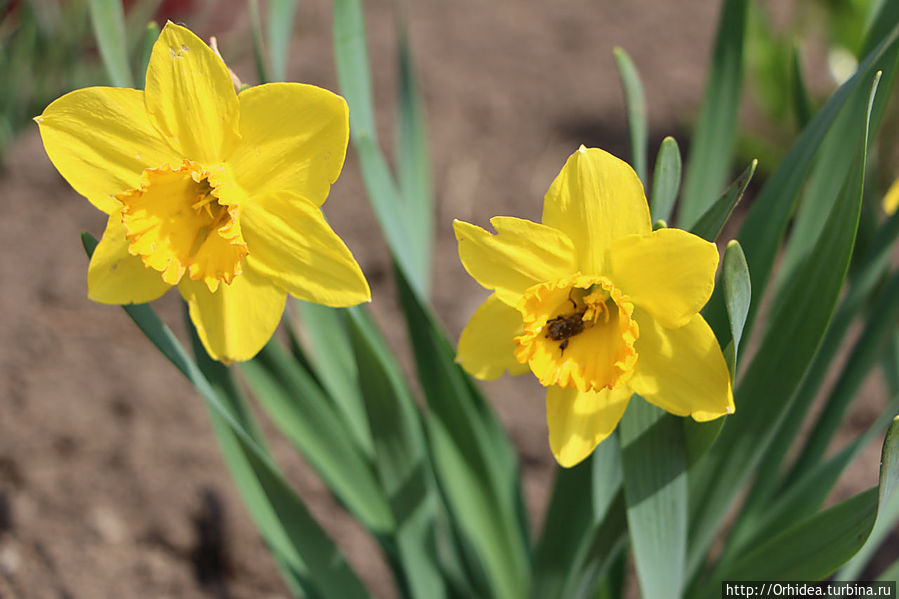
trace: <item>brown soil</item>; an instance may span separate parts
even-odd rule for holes
[[[82,229],[101,234],[103,217],[64,183],[47,160],[33,128],[12,149],[0,179],[2,259],[0,263],[0,540],[0,598],[288,597],[286,592],[226,473],[201,399],[119,310],[86,300],[86,260],[78,238]],[[652,152],[665,134],[681,134],[700,100],[718,3],[693,0],[684,2],[571,0],[563,3],[459,0],[450,2],[409,2],[407,17],[428,113],[437,214],[434,304],[454,338],[485,294],[458,265],[450,224],[453,217],[485,224],[491,215],[510,214],[537,220],[544,192],[567,156],[581,143],[628,155],[622,96],[611,52],[616,44],[626,47],[641,71],[649,100]],[[396,348],[405,342],[391,287],[387,255],[362,191],[356,160],[351,156],[325,207],[330,220],[354,252],[373,284],[373,311]],[[545,503],[554,462],[547,447],[542,390],[531,379],[523,377],[484,385],[522,457],[526,498],[536,521]],[[322,484],[267,427],[291,481],[378,597],[396,596],[376,545],[341,511]],[[330,38],[330,3],[302,3],[297,17],[290,78],[336,89]],[[390,147],[395,55],[394,2],[379,0],[368,3],[368,27],[379,121],[385,145]],[[247,48],[244,3],[235,3],[236,15],[217,24],[187,22],[206,34],[217,34],[226,57]],[[878,454],[873,446],[839,487],[841,496],[876,483]],[[859,431],[883,406],[883,390],[868,387],[863,409],[846,423]],[[158,307],[164,318],[177,327],[181,317],[178,300],[170,295]],[[253,72],[246,53],[233,64],[243,76]]]

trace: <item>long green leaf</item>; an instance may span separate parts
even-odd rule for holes
[[[739,242],[732,239],[728,244],[724,255],[722,279],[724,287],[724,295],[728,318],[731,337],[731,342],[725,349],[725,356],[730,367],[732,379],[736,379],[738,351],[749,310],[752,295],[750,275],[746,259]]]
[[[394,529],[394,521],[382,489],[376,480],[373,470],[348,433],[346,425],[309,375],[297,365],[285,351],[272,339],[253,360],[243,363],[241,368],[254,395],[279,429],[301,452],[351,513],[367,528],[377,534],[387,534]]]
[[[642,595],[645,599],[659,599],[680,596],[685,580],[687,536],[687,483],[685,449],[682,424],[678,419],[634,395],[620,424],[620,431],[623,478],[627,509],[628,530],[635,564]]]
[[[891,342],[899,324],[899,272],[893,274],[889,284],[868,316],[864,330],[851,351],[850,357],[829,395],[823,411],[819,415],[799,456],[796,461],[788,478],[800,476],[822,458],[839,426],[843,423],[845,412],[870,371]]]
[[[128,58],[128,50],[125,34],[125,24],[122,3],[118,0],[87,0],[94,32],[100,51],[101,57],[111,84],[117,87],[134,88],[133,79]]]
[[[412,225],[408,232],[413,251],[416,272],[426,273],[423,281],[426,294],[430,289],[430,272],[433,253],[434,227],[434,202],[431,181],[430,159],[427,141],[427,131],[423,103],[415,72],[411,51],[405,29],[405,22],[399,23],[398,64],[396,168],[399,187],[405,208],[409,215],[408,222]]]
[[[710,241],[715,241],[738,203],[741,199],[756,169],[758,161],[754,159],[751,164],[729,185],[715,202],[709,206],[705,212],[689,230],[693,233]]]
[[[754,295],[745,329],[752,331],[754,320],[784,234],[810,167],[820,147],[822,140],[849,99],[860,85],[867,90],[881,59],[895,59],[899,46],[899,25],[890,28],[890,33],[860,65],[856,73],[839,88],[818,112],[790,149],[787,155],[755,199],[739,232],[738,238],[745,252],[754,288],[760,291]],[[720,294],[717,289],[704,314],[715,332],[726,328],[726,314]],[[845,157],[846,147],[838,147],[833,149]],[[859,113],[864,112],[865,106],[857,106]],[[743,339],[744,346],[749,338],[748,334]]]
[[[791,60],[791,95],[794,113],[799,130],[804,129],[812,118],[813,110],[813,104],[808,91],[803,73],[801,55],[798,45],[794,45]]]
[[[153,46],[158,38],[160,31],[158,24],[154,21],[147,24],[142,39],[138,61],[137,82],[142,89],[145,85],[145,78],[147,69]]]
[[[667,137],[661,142],[654,169],[650,201],[651,213],[651,219],[654,223],[659,220],[666,221],[670,220],[681,182],[682,163],[680,151],[676,140],[672,137]]]
[[[341,311],[316,304],[298,301],[293,304],[297,307],[307,338],[309,351],[304,352],[312,364],[315,374],[327,392],[329,397],[344,420],[355,441],[366,456],[370,458],[375,454],[365,406],[360,389],[360,380],[354,356],[354,351],[345,328]]]
[[[596,539],[604,535],[603,526],[621,486],[622,475],[620,453],[617,439],[611,437],[597,447],[592,456],[573,468],[557,468],[550,502],[548,506],[540,539],[535,548],[532,567],[534,580],[530,595],[535,599],[565,599],[565,590],[590,586],[584,578],[595,576],[594,568],[588,567],[591,551],[597,552]],[[617,544],[617,539],[605,536],[612,545]],[[604,552],[610,551],[612,546],[602,548]]]
[[[781,303],[774,307],[767,334],[735,393],[736,413],[729,417],[715,452],[707,453],[694,470],[691,479],[691,543],[688,567],[691,572],[695,571],[734,499],[765,450],[779,421],[788,408],[794,392],[820,344],[833,313],[847,270],[857,228],[863,188],[867,146],[866,137],[857,151],[857,159],[838,202],[832,209],[813,253],[798,271]],[[867,129],[870,113],[870,107],[860,118],[859,125]],[[871,101],[878,85],[876,77],[870,93]]]
[[[363,178],[370,201],[393,256],[414,289],[422,297],[427,297],[429,268],[416,253],[412,240],[417,225],[402,204],[400,191],[378,145],[363,13],[361,0],[333,0],[334,30],[334,49],[339,86],[349,105],[351,139],[358,155]]]
[[[491,595],[499,598],[518,599],[526,595],[529,582],[527,536],[521,521],[521,503],[517,468],[510,456],[514,455],[507,438],[463,371],[454,361],[454,353],[440,328],[399,269],[396,278],[416,361],[419,380],[430,408],[426,421],[429,442],[439,485],[454,519],[466,541],[475,551],[487,577]]]
[[[740,518],[753,516],[754,511],[765,511],[767,499],[778,489],[783,459],[796,439],[807,412],[832,368],[832,362],[843,346],[843,341],[855,317],[868,301],[869,296],[882,279],[883,275],[889,266],[894,242],[899,234],[899,212],[881,226],[868,248],[863,267],[854,274],[849,289],[832,320],[822,345],[800,386],[786,416],[776,432],[776,436],[761,461],[754,485],[742,509]],[[740,526],[739,520],[735,528]]]
[[[624,90],[631,145],[631,162],[637,174],[644,183],[648,182],[647,156],[648,152],[648,121],[645,96],[638,72],[630,57],[622,47],[616,47],[613,52]]]
[[[284,81],[286,78],[290,39],[296,11],[296,0],[268,0],[267,36],[271,69],[271,76],[273,81]]]
[[[727,580],[762,580],[777,581],[800,580],[822,580],[854,556],[870,537],[878,521],[886,518],[899,507],[899,494],[895,493],[899,478],[899,419],[895,419],[887,431],[882,452],[879,486],[855,496],[831,508],[808,518],[772,537],[739,559],[725,574]],[[720,583],[713,579],[702,596],[707,597],[720,597]]]
[[[248,409],[236,407],[237,395],[220,395],[167,327],[148,304],[122,306],[126,312],[155,346],[194,386],[204,399],[213,417],[213,425],[227,461],[255,522],[294,585],[298,585],[309,594],[352,599],[369,597],[357,575],[353,572],[336,546],[311,516],[302,501],[286,483],[265,448],[255,440],[256,426],[251,424],[249,433],[241,423],[249,414]],[[89,257],[96,247],[98,241],[87,233],[82,233],[82,242]],[[228,384],[218,384],[220,392],[234,391],[234,387]]]
[[[732,154],[742,85],[744,44],[748,4],[747,0],[725,0],[719,22],[708,81],[687,164],[683,193],[678,214],[678,226],[689,229],[709,207],[728,177]]]
[[[436,541],[436,518],[437,498],[421,421],[414,400],[404,381],[398,364],[391,359],[392,354],[365,310],[359,307],[346,310],[346,320],[361,381],[365,381],[362,391],[371,427],[376,455],[375,465],[396,522],[395,538],[399,577],[406,596],[421,599],[440,599],[446,596],[445,585],[439,569]]]

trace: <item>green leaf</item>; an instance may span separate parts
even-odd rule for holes
[[[691,232],[709,241],[715,241],[738,203],[741,199],[756,169],[758,162],[755,158],[750,165],[730,184],[720,196],[705,212],[690,229]]]
[[[447,595],[439,567],[436,542],[436,521],[437,497],[421,421],[411,393],[405,383],[399,366],[365,309],[356,306],[344,312],[361,381],[365,381],[362,391],[374,441],[376,457],[375,465],[379,480],[387,495],[391,511],[396,521],[395,540],[399,574],[405,596],[422,599],[439,599]]]
[[[620,424],[623,478],[627,509],[628,530],[641,593],[645,599],[680,597],[683,588],[685,576],[687,537],[687,481],[684,436],[680,420],[635,395],[630,402]]]
[[[434,319],[401,272],[396,270],[399,294],[414,352],[419,381],[430,409],[425,420],[434,467],[441,492],[465,543],[473,549],[487,577],[491,596],[507,599],[519,599],[525,595],[529,580],[527,533],[521,518],[522,507],[517,464],[508,438],[467,376],[454,361],[454,353]]]
[[[791,59],[791,95],[793,102],[793,109],[799,131],[804,129],[811,119],[814,111],[813,104],[808,91],[803,73],[801,55],[798,45],[794,44]]]
[[[358,155],[363,178],[370,201],[394,259],[420,297],[426,297],[429,286],[429,266],[417,255],[411,239],[420,234],[414,232],[418,226],[401,201],[401,194],[378,145],[365,33],[364,16],[360,0],[333,0],[334,36],[334,49],[339,86],[349,105],[351,139]]]
[[[647,159],[648,149],[648,130],[646,102],[640,77],[632,60],[623,48],[615,47],[613,52],[624,90],[626,107],[628,117],[631,146],[631,161],[637,174],[645,185],[648,175]]]
[[[87,0],[94,32],[108,77],[113,86],[129,88],[134,87],[133,80],[128,60],[128,50],[125,37],[125,24],[122,3],[118,0]]]
[[[619,448],[616,438],[609,438],[598,446],[593,455],[573,468],[557,467],[550,501],[548,506],[540,539],[535,548],[532,567],[534,580],[530,596],[536,599],[565,599],[564,589],[587,586],[582,578],[593,569],[586,568],[591,550],[621,486],[622,474]]]
[[[676,140],[669,136],[662,140],[657,157],[653,174],[653,181],[650,200],[652,222],[669,221],[676,201],[681,182],[682,163],[680,151]]]
[[[856,73],[839,88],[818,112],[790,149],[786,156],[753,202],[737,237],[745,252],[756,293],[750,308],[746,329],[752,330],[755,316],[765,289],[784,234],[810,167],[819,150],[823,139],[839,114],[861,84],[867,94],[880,60],[896,60],[898,26],[892,29],[890,34],[860,65]],[[723,309],[707,315],[710,324],[715,331],[723,329],[725,316]],[[866,104],[852,102],[857,119],[866,112]],[[831,148],[847,161],[847,146],[835,146]],[[836,181],[836,189],[842,189],[842,181]],[[712,306],[717,305],[713,296]]]
[[[691,141],[691,151],[687,163],[684,186],[678,217],[678,226],[687,229],[691,228],[713,203],[713,199],[724,185],[730,170],[742,86],[744,42],[747,17],[748,0],[725,0],[720,18],[706,90],[695,131]]]
[[[253,43],[253,51],[257,74],[260,85],[271,81],[266,64],[266,56],[260,18],[258,0],[247,0],[250,20]]]
[[[296,11],[296,0],[268,0],[267,34],[271,72],[272,81],[284,81],[286,78],[290,39]]]
[[[877,522],[889,516],[899,505],[896,487],[899,482],[899,420],[894,420],[886,434],[882,454],[879,486],[857,495],[829,509],[814,515],[769,538],[755,549],[742,556],[725,574],[725,578],[731,580],[765,580],[778,581],[801,580],[823,580],[859,551],[870,537]],[[714,579],[701,596],[720,597],[720,582]]]
[[[742,509],[740,518],[753,517],[755,511],[765,511],[767,501],[780,485],[780,471],[783,460],[796,439],[807,412],[832,368],[832,362],[843,348],[843,341],[855,317],[867,303],[870,295],[880,283],[890,263],[894,241],[899,235],[899,212],[882,224],[868,249],[863,265],[853,276],[849,289],[832,320],[824,340],[801,384],[782,423],[778,427],[774,439],[761,461],[754,485]],[[739,520],[735,528],[740,526]]]
[[[729,538],[725,551],[719,561],[719,571],[723,573],[735,558],[744,554],[794,524],[812,515],[824,502],[843,472],[861,453],[868,444],[890,424],[893,415],[884,414],[867,431],[830,458],[817,464],[802,475],[792,479],[764,509],[741,519]]]
[[[731,373],[732,380],[736,378],[737,366],[737,353],[748,314],[752,296],[750,276],[745,256],[738,241],[732,239],[728,244],[725,252],[722,277],[724,288],[724,296],[730,328],[731,342],[725,349],[725,354]]]
[[[431,264],[433,253],[434,225],[434,204],[426,125],[423,105],[404,23],[399,23],[398,59],[397,124],[396,166],[399,189],[409,218],[407,222],[413,224],[408,233],[413,252],[416,272],[424,273],[425,292],[429,293]]]
[[[184,349],[167,326],[163,324],[148,304],[121,306],[155,346],[194,386],[204,399],[212,417],[213,426],[222,448],[225,458],[253,518],[293,587],[300,586],[308,595],[361,599],[369,596],[358,577],[349,566],[340,551],[309,513],[302,501],[287,484],[265,448],[255,440],[258,430],[232,381],[223,380],[223,366],[215,364],[206,356],[202,363],[209,373],[214,375],[215,388]],[[88,233],[82,233],[82,242],[88,255],[92,255],[98,241]],[[196,352],[202,351],[195,332],[191,329]],[[240,422],[248,422],[247,428]]]
[[[146,72],[153,46],[160,34],[160,29],[157,23],[154,21],[147,24],[141,43],[138,66],[137,77],[137,81],[142,89],[145,83]]]
[[[311,362],[315,374],[343,419],[353,438],[366,457],[371,458],[374,454],[373,442],[365,406],[360,389],[360,380],[354,356],[354,351],[345,328],[342,311],[324,306],[297,300],[293,303],[297,307],[307,339],[309,352],[303,352]]]
[[[877,303],[868,315],[863,332],[853,347],[848,361],[842,371],[839,378],[829,394],[824,408],[811,429],[803,449],[792,468],[790,478],[800,476],[814,464],[821,460],[837,430],[844,421],[846,411],[870,371],[892,341],[899,322],[899,272],[895,272],[892,276],[887,288],[883,291]]]
[[[863,188],[867,146],[866,137],[857,150],[857,159],[838,201],[834,206],[813,252],[797,272],[780,304],[774,306],[767,332],[754,359],[747,370],[735,392],[736,413],[729,417],[715,451],[707,453],[691,472],[691,543],[688,566],[690,572],[695,572],[731,504],[770,443],[778,423],[788,408],[795,390],[820,345],[836,304],[847,270],[857,228]],[[867,128],[870,113],[868,109],[858,124]],[[876,77],[870,93],[872,99],[877,86]]]
[[[395,525],[382,489],[376,480],[373,470],[348,433],[346,425],[308,373],[301,369],[285,351],[272,339],[253,360],[242,363],[241,370],[245,376],[253,394],[285,437],[291,441],[317,471],[331,490],[347,508],[364,526],[378,535],[391,533]]]

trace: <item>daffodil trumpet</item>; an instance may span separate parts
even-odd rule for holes
[[[103,304],[149,303],[175,285],[188,304],[191,319],[209,355],[226,363],[251,359],[273,334],[281,318],[287,295],[330,306],[349,306],[370,300],[370,288],[350,251],[325,220],[320,209],[343,166],[348,140],[348,111],[344,98],[318,87],[296,83],[270,83],[236,92],[228,68],[219,56],[188,29],[169,22],[153,47],[147,70],[145,90],[98,87],[77,90],[58,98],[36,119],[49,159],[75,190],[108,215],[107,226],[88,268],[88,297]]]
[[[573,466],[587,457],[615,429],[634,393],[675,415],[706,421],[734,412],[731,379],[723,354],[711,329],[699,312],[711,296],[719,257],[716,245],[682,230],[665,228],[653,231],[641,181],[629,165],[605,151],[581,147],[569,159],[546,193],[541,224],[508,216],[490,219],[496,233],[458,220],[454,224],[460,258],[469,274],[493,293],[474,313],[459,340],[457,360],[472,376],[493,380],[507,371],[515,375],[531,371],[545,388],[550,447],[561,466]]]

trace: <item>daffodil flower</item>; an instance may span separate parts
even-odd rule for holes
[[[287,295],[330,306],[349,306],[370,300],[369,286],[349,250],[325,221],[320,209],[343,166],[348,138],[348,108],[342,97],[315,86],[292,83],[270,83],[236,93],[224,61],[188,29],[168,22],[155,43],[147,70],[145,91],[97,86],[71,92],[51,103],[37,120],[49,159],[72,187],[110,217],[88,268],[88,296],[106,305],[154,301],[174,285],[189,305],[189,314],[208,353],[226,363],[250,359],[268,341],[280,321]]]
[[[899,179],[896,179],[887,191],[883,200],[883,209],[887,215],[894,215],[899,209]]]
[[[568,160],[545,196],[542,224],[511,217],[491,218],[496,234],[458,220],[454,224],[460,258],[468,273],[493,293],[476,311],[460,337],[457,360],[470,374],[482,379],[496,379],[506,371],[517,375],[531,370],[547,389],[546,404],[550,446],[559,464],[568,467],[578,463],[615,429],[633,393],[676,415],[707,421],[734,412],[730,375],[714,334],[699,312],[712,294],[719,255],[715,245],[683,230],[664,228],[653,232],[642,184],[630,166],[606,152],[581,146]]]

